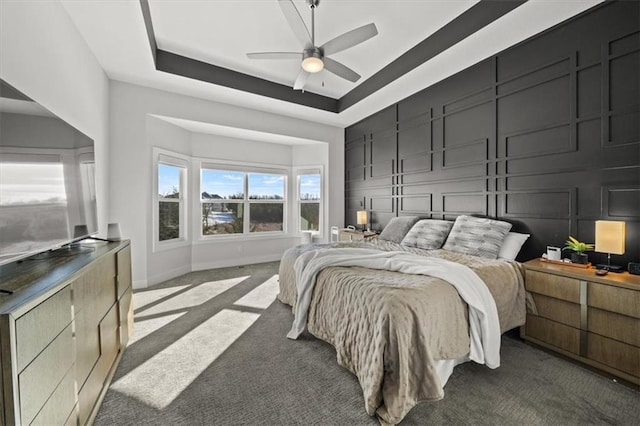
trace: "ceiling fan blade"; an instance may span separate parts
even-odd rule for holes
[[[301,68],[300,67],[300,71],[293,86],[294,90],[303,90],[310,73]]]
[[[255,53],[248,53],[246,54],[249,59],[293,59],[302,60],[302,54],[299,52],[259,52]]]
[[[311,40],[311,36],[305,24],[303,19],[292,1],[293,0],[279,0],[278,2],[282,11],[294,34],[305,48],[310,47],[312,43]]]
[[[336,61],[326,57],[324,57],[324,68],[338,76],[347,80],[354,82],[358,80],[361,76],[354,71],[342,64]]]
[[[354,46],[371,38],[378,34],[377,28],[373,22],[350,31],[334,38],[319,48],[323,51],[324,55],[330,55]]]

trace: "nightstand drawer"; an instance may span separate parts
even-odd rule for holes
[[[588,331],[633,345],[640,347],[640,321],[639,319],[602,310],[596,308],[588,307]]]
[[[640,318],[640,291],[636,291],[624,288],[594,283],[588,283],[588,290],[587,305],[637,318]]]
[[[569,326],[534,315],[527,314],[526,323],[526,336],[533,338],[578,355],[580,352],[580,330]]]
[[[537,272],[539,271],[526,270],[525,286],[528,291],[575,303],[580,303],[580,281],[575,279],[552,274]]]
[[[594,334],[589,333],[588,337],[587,356],[588,358],[609,366],[632,375],[636,377],[640,377],[640,348]]]
[[[581,324],[581,309],[580,305],[562,300],[553,298],[540,294],[532,293],[538,316],[548,319],[579,329]]]

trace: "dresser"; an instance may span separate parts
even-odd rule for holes
[[[536,306],[528,306],[526,323],[521,329],[521,337],[530,342],[559,353],[640,386],[640,277],[624,273],[610,273],[604,276],[595,276],[595,270],[566,265],[554,264],[536,259],[525,263],[525,286]]]
[[[1,377],[0,406],[2,413],[0,425],[84,425],[92,422],[131,333],[133,324],[131,275],[131,254],[129,241],[116,242],[97,242],[45,253],[0,267],[0,289],[14,293],[0,295],[0,353]]]

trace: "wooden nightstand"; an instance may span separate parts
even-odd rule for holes
[[[339,236],[339,241],[360,241],[372,239],[377,237],[378,233],[371,231],[363,231],[347,229],[340,229]]]
[[[595,276],[595,270],[548,263],[537,259],[525,263],[526,272],[525,286],[535,302],[535,310],[528,307],[526,323],[521,329],[521,338],[636,384],[640,385],[640,277],[625,273],[610,273],[605,276]]]

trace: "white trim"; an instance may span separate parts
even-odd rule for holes
[[[192,243],[193,246],[210,244],[212,242],[236,242],[247,241],[264,240],[291,239],[293,240],[301,238],[299,235],[286,234],[278,231],[279,232],[261,232],[249,234],[221,234],[213,238],[207,238],[195,239]]]
[[[139,289],[143,289],[148,287],[148,280],[144,279],[145,280],[137,280],[132,282],[132,287],[134,290]]]
[[[152,211],[152,252],[154,253],[173,249],[190,245],[189,230],[189,189],[191,186],[189,182],[190,157],[180,153],[170,151],[157,147],[153,147],[152,160],[153,179],[151,199]],[[180,199],[179,197],[180,209],[179,224],[180,228],[179,233],[180,237],[175,239],[159,241],[159,215],[158,208],[160,200],[159,195],[159,185],[158,168],[159,164],[163,164],[180,168]]]
[[[191,265],[184,265],[161,273],[153,276],[148,276],[146,282],[146,287],[155,285],[170,279],[192,272],[192,268]]]
[[[293,176],[296,182],[295,189],[295,234],[299,236],[302,233],[300,219],[300,205],[303,203],[319,203],[319,218],[318,231],[312,231],[313,238],[322,240],[324,238],[325,234],[324,228],[325,218],[327,214],[326,207],[328,204],[326,201],[324,165],[307,166],[293,167]],[[309,175],[311,174],[320,174],[320,200],[314,200],[304,201],[299,199],[300,191],[300,175]]]
[[[202,263],[192,264],[192,271],[197,271],[220,268],[238,266],[260,263],[280,261],[284,251],[277,253],[273,253],[266,255],[248,257],[242,256],[231,260],[219,261],[215,261]]]

